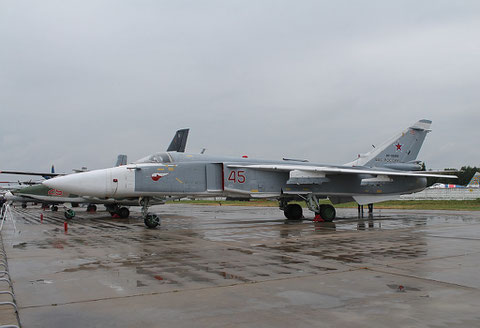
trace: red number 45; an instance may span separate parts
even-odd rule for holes
[[[245,171],[231,171],[228,178],[228,181],[232,181],[234,183],[238,183],[242,184],[246,182]]]

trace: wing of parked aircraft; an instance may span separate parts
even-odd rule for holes
[[[55,173],[47,172],[49,173],[44,172],[40,172],[20,171],[16,171],[4,170],[0,170],[0,174],[6,174],[25,175],[39,176],[46,177],[54,177],[58,176],[65,175],[65,173]]]

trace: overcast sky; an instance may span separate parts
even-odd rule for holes
[[[319,163],[342,164],[350,161],[419,119],[432,119],[433,132],[428,135],[419,157],[431,168],[459,167],[463,165],[480,165],[478,152],[480,108],[480,1],[318,1],[241,0],[237,1],[165,1],[119,0],[41,1],[1,0],[0,8],[0,168],[45,171],[54,163],[58,172],[67,172],[85,165],[90,169],[113,166],[118,153],[124,153],[133,161],[150,153],[165,150],[175,131],[180,128],[192,128],[186,151],[197,152],[206,147],[209,154],[242,155],[272,159],[305,158]]]

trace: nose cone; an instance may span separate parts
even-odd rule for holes
[[[57,177],[45,181],[42,183],[50,188],[59,190],[73,194],[84,196],[101,197],[107,197],[106,183],[107,179],[107,170],[95,170],[93,171],[78,173]]]

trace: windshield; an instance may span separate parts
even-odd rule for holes
[[[170,163],[173,161],[172,160],[168,153],[156,153],[140,159],[135,162],[136,163]]]

